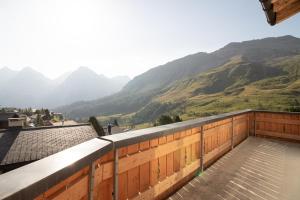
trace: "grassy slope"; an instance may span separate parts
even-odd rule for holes
[[[163,89],[153,98],[151,102],[135,113],[123,115],[105,116],[98,119],[104,122],[116,118],[124,124],[132,124],[130,123],[140,124],[153,121],[161,114],[180,114],[184,120],[247,108],[275,110],[286,110],[297,98],[300,102],[300,55],[296,56],[288,57],[272,60],[267,63],[250,63],[241,57],[234,57],[227,63],[220,67],[205,72],[183,80],[178,81],[171,85]]]
[[[262,77],[258,80],[249,80],[245,74],[240,74],[240,77],[233,84],[226,87],[224,91],[210,94],[201,93],[193,96],[193,88],[197,88],[196,86],[179,91],[172,91],[173,94],[179,93],[179,99],[186,94],[184,105],[183,119],[186,119],[213,114],[247,108],[265,109],[274,110],[286,110],[294,101],[296,99],[300,100],[300,56],[292,57],[284,58],[267,63],[267,65],[274,69],[273,77]],[[199,82],[198,81],[199,90],[206,82],[206,86],[210,84],[208,80],[204,77],[212,78],[215,74],[226,71],[227,65],[198,76],[205,79]],[[159,98],[163,99],[169,99],[172,97],[167,95]],[[235,62],[228,64],[234,66],[231,64],[239,65],[238,61],[233,61]],[[197,84],[197,82],[195,82],[190,85]],[[226,75],[221,73],[222,76]]]

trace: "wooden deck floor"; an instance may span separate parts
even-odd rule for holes
[[[184,199],[191,200],[249,200],[253,199],[258,200],[300,200],[300,144],[270,139],[258,138],[250,137],[232,151],[227,154],[211,166],[202,174],[195,178],[169,198],[169,200],[180,200]]]

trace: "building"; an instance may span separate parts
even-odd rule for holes
[[[14,112],[3,112],[5,113],[0,113],[0,129],[7,129],[9,126],[9,122],[8,122],[9,120],[7,119],[12,118],[18,118],[20,117],[18,113]]]
[[[8,129],[0,132],[0,170],[3,173],[17,168],[27,164],[46,157],[81,143],[97,137],[98,136],[96,132],[93,127],[88,124],[82,124],[80,125],[51,127],[31,128],[26,129],[16,128],[11,127]]]

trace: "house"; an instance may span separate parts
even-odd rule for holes
[[[18,118],[20,117],[18,113],[14,112],[3,112],[5,113],[0,113],[0,129],[7,129],[9,127],[8,124],[8,119],[11,118]]]
[[[97,133],[91,125],[87,124],[79,124],[81,125],[63,126],[52,127],[30,128],[10,128],[4,131],[0,131],[0,174],[17,168],[35,161],[46,157],[66,149],[84,142],[94,138],[98,137]]]

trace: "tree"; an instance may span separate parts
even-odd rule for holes
[[[97,117],[92,116],[89,118],[89,122],[91,123],[98,135],[98,136],[102,137],[100,136],[105,136],[105,133],[103,127],[101,126],[96,118]]]
[[[38,114],[36,119],[35,126],[39,127],[40,126],[44,126],[44,122],[40,114]]]
[[[159,119],[158,120],[159,125],[164,125],[173,123],[173,122],[172,118],[168,115],[161,115]]]
[[[176,123],[177,122],[182,122],[182,119],[178,116],[180,115],[177,115],[173,117],[173,121]]]
[[[47,120],[51,120],[51,118],[50,111],[47,109],[45,109],[45,119]]]
[[[117,119],[114,119],[114,124],[115,126],[119,126]]]

